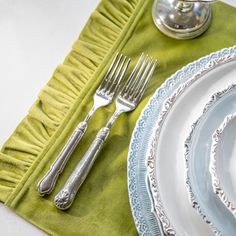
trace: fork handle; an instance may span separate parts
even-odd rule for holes
[[[110,129],[107,127],[103,127],[98,133],[95,139],[83,157],[74,170],[64,186],[61,190],[56,196],[55,199],[55,203],[56,207],[62,210],[65,210],[69,208],[72,204],[76,195],[76,194],[86,178],[95,161],[97,156],[103,145],[109,134]]]
[[[87,122],[83,121],[84,122],[79,123],[73,133],[70,137],[68,141],[56,159],[50,167],[50,168],[46,174],[40,181],[38,184],[38,192],[43,196],[52,192],[54,188],[60,174],[61,174],[65,167],[71,155],[75,149],[79,142],[83,136],[87,128]]]

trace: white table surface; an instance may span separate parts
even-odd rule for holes
[[[24,0],[20,1],[8,0],[0,0],[0,68],[1,72],[0,85],[0,105],[1,109],[0,122],[0,147],[14,130],[17,125],[27,113],[28,109],[36,99],[37,94],[50,78],[54,70],[58,64],[63,62],[64,58],[70,50],[73,43],[77,38],[91,13],[98,4],[99,0],[80,1],[76,0]],[[6,236],[33,236],[46,235],[44,233],[15,214],[8,209],[2,204],[0,204],[0,234]]]

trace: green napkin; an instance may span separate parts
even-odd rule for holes
[[[156,89],[173,73],[189,62],[217,50],[236,44],[236,9],[221,3],[212,4],[214,17],[210,29],[204,34],[196,39],[184,41],[171,39],[160,33],[153,23],[151,14],[153,1],[143,0],[103,0],[92,14],[85,27],[63,64],[58,66],[47,84],[38,95],[38,99],[30,109],[27,115],[4,145],[0,153],[0,201],[27,220],[51,235],[69,236],[88,235],[102,236],[107,235],[137,235],[129,204],[127,185],[127,154],[131,136],[136,121],[145,105]],[[105,73],[116,51],[120,51],[133,58],[129,71],[131,71],[142,51],[147,53],[159,59],[159,65],[141,103],[134,112],[121,115],[113,127],[108,139],[88,177],[81,188],[74,203],[70,209],[64,212],[56,209],[53,203],[54,196],[60,189],[93,140],[97,132],[105,123],[115,109],[114,104],[98,111],[91,120],[86,134],[72,156],[53,193],[49,196],[44,198],[40,197],[37,191],[37,184],[54,160],[71,134],[77,123],[83,119],[91,107],[93,94]]]

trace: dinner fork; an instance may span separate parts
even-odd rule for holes
[[[80,122],[74,131],[66,144],[56,159],[50,167],[50,168],[46,174],[40,181],[38,184],[38,192],[43,196],[46,194],[50,194],[53,190],[60,174],[61,174],[65,167],[70,157],[73,152],[86,131],[88,122],[94,113],[98,108],[106,106],[111,103],[117,92],[119,88],[127,70],[131,59],[126,57],[119,53],[117,53],[100,85],[96,91],[94,97],[94,104],[84,120],[84,121]]]
[[[81,160],[76,167],[60,192],[56,195],[55,199],[55,203],[56,207],[62,210],[65,210],[69,208],[73,202],[77,192],[87,176],[97,156],[109,134],[109,132],[113,124],[120,114],[131,111],[135,109],[139,103],[150,80],[157,64],[157,59],[155,62],[152,57],[149,61],[149,57],[142,54],[137,63],[134,69],[116,99],[116,110],[110,119],[105,126],[99,131],[95,139]]]

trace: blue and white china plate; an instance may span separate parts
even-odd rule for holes
[[[234,217],[217,196],[214,192],[212,186],[212,179],[209,170],[210,158],[211,154],[212,136],[215,130],[218,128],[225,116],[236,111],[236,84],[234,84],[212,95],[209,101],[204,108],[200,117],[193,124],[190,133],[185,142],[186,174],[186,182],[188,190],[190,202],[200,215],[211,227],[215,235],[236,235],[236,220]]]
[[[230,69],[233,62],[235,66],[236,52],[236,46],[234,46],[211,54],[189,64],[174,74],[157,90],[144,109],[137,122],[131,140],[128,157],[128,183],[130,203],[133,215],[137,229],[140,235],[162,235],[162,228],[169,234],[175,235],[175,229],[183,228],[182,221],[183,217],[186,218],[185,209],[187,208],[191,212],[193,211],[191,207],[189,208],[183,173],[184,173],[184,137],[187,137],[187,129],[200,112],[210,95],[220,87],[233,81],[232,77],[216,81],[212,78],[215,74],[220,75],[220,68],[230,65],[227,71]],[[164,129],[165,133],[170,141],[165,144],[161,145],[162,151],[167,150],[172,151],[175,156],[169,156],[166,163],[161,163],[157,165],[157,158],[155,157],[153,161],[149,161],[149,169],[153,162],[154,180],[150,185],[151,193],[148,190],[146,157],[150,152],[150,144],[155,136],[157,122],[164,103],[167,105],[166,101],[182,83],[186,83],[191,80],[196,80],[189,87],[194,87],[202,81],[204,81],[209,73],[212,81],[206,80],[210,83],[205,83],[206,87],[199,92],[199,98],[197,95],[199,90],[194,90],[194,97],[190,96],[188,87],[183,93],[188,95],[190,99],[180,99],[182,102],[187,101],[192,102],[191,108],[196,108],[189,113],[183,109],[183,116],[174,116],[179,119],[171,120],[167,119],[172,125],[172,129]],[[198,221],[197,225],[204,229],[205,235],[212,235],[210,229],[203,224],[200,217],[194,211],[193,215]],[[158,180],[167,180],[162,189],[166,194],[162,195],[163,191],[157,192],[155,186]],[[185,132],[175,133],[175,129],[181,122],[185,124]],[[159,200],[167,200],[159,209]],[[182,164],[180,169],[173,166],[180,162]],[[190,227],[196,228],[195,222],[191,222]],[[180,180],[177,184],[182,187],[175,186],[176,180]],[[174,215],[169,209],[173,211],[174,207],[176,211]],[[177,222],[171,220],[180,218]],[[201,230],[197,226],[198,232],[197,236]],[[158,216],[162,223],[159,225]],[[163,124],[166,128],[167,121]],[[172,131],[174,135],[169,135]],[[161,132],[161,141],[163,141]],[[160,151],[158,149],[158,156]]]
[[[235,169],[236,165],[236,113],[233,113],[226,116],[220,126],[217,128],[212,136],[211,152],[209,169],[211,176],[213,190],[222,202],[234,216],[236,219],[236,173]]]

